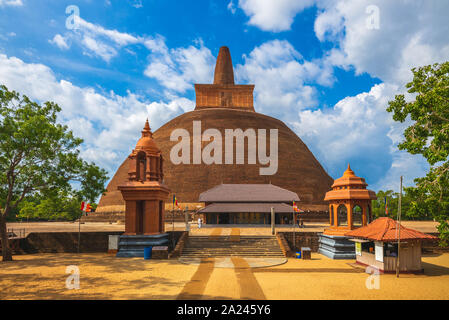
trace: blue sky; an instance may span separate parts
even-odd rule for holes
[[[414,178],[424,175],[428,167],[423,158],[398,151],[396,146],[406,125],[394,123],[385,109],[395,94],[404,92],[404,86],[411,78],[410,68],[427,64],[449,60],[448,22],[449,5],[447,1],[328,0],[232,0],[212,1],[104,0],[64,1],[0,0],[0,82],[39,101],[54,100],[63,108],[60,120],[85,140],[81,155],[104,167],[112,174],[132,148],[144,120],[148,115],[153,130],[179,114],[194,109],[194,83],[212,83],[214,62],[220,46],[227,45],[231,51],[237,83],[255,83],[255,110],[281,119],[299,135],[333,178],[340,177],[349,161],[357,174],[364,177],[373,189],[397,188],[400,175],[404,175],[406,185],[411,185]],[[67,27],[68,6],[77,6],[80,14],[76,30]]]

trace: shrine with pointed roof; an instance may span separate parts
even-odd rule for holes
[[[357,177],[348,164],[347,170],[344,172],[343,176],[335,180],[332,186],[332,190],[326,193],[324,200],[329,202],[329,218],[330,228],[325,230],[324,234],[339,235],[344,235],[347,231],[358,227],[365,226],[373,220],[372,213],[371,201],[377,199],[375,192],[366,188],[367,184],[364,178]]]

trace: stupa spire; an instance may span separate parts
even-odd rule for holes
[[[214,77],[214,84],[228,85],[229,84],[234,85],[234,77],[232,61],[230,51],[228,47],[223,46],[219,49],[219,53],[216,62]]]
[[[346,171],[345,171],[343,176],[353,176],[355,175],[353,171],[350,167],[350,165],[348,162],[348,166]]]
[[[150,127],[148,118],[147,118],[145,123],[144,128],[142,131],[142,137],[152,137],[151,127],[150,129]]]
[[[236,85],[234,81],[234,75],[232,61],[230,51],[228,47],[224,46],[219,49],[219,51],[215,67],[214,84],[195,84],[196,100],[196,110],[207,108],[225,108],[249,111],[254,111],[253,96],[254,85]]]

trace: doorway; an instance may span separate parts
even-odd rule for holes
[[[218,217],[218,224],[229,224],[229,214],[225,213],[220,213]]]

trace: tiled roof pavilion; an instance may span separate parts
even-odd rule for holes
[[[266,203],[271,202],[291,203],[293,201],[299,201],[300,199],[296,193],[277,186],[272,184],[221,184],[200,194],[199,199],[200,202],[262,202]]]
[[[400,241],[413,240],[435,240],[439,238],[402,226],[396,221],[388,217],[381,217],[366,226],[348,232],[344,235],[350,237],[366,239],[374,241],[391,242],[397,241],[398,235],[397,236],[399,225],[400,227]]]

